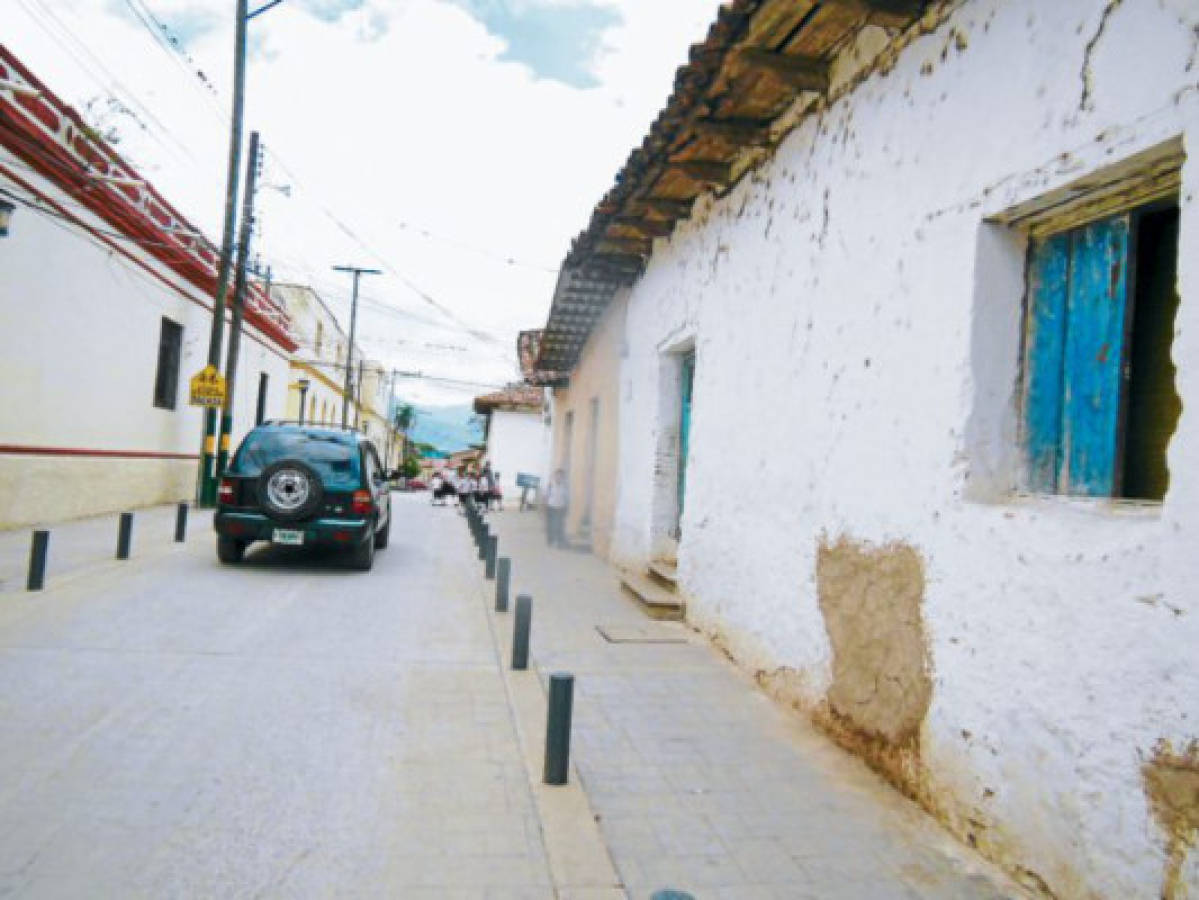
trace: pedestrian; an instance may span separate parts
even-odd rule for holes
[[[547,533],[547,543],[551,546],[556,546],[564,548],[568,546],[565,534],[565,522],[569,501],[569,490],[564,469],[560,468],[554,472],[547,490],[546,501]]]
[[[479,476],[475,483],[475,500],[477,505],[484,511],[489,510],[491,486],[491,480],[489,467],[485,467]]]
[[[431,500],[431,505],[440,505],[438,501],[443,499],[443,479],[439,471],[433,474],[430,480]]]
[[[503,499],[502,490],[500,484],[500,473],[494,471],[491,475],[491,488],[489,498],[489,504],[494,503],[497,511],[502,511],[503,507]]]

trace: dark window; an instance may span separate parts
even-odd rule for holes
[[[256,409],[255,424],[260,425],[264,421],[268,390],[269,380],[269,375],[265,372],[260,372]]]
[[[1029,256],[1024,398],[1024,439],[1029,486],[1037,492],[1161,500],[1168,485],[1165,451],[1181,410],[1170,353],[1178,298],[1175,286],[1178,225],[1177,205],[1136,210],[1032,241]]]
[[[179,370],[181,361],[182,326],[164,317],[161,321],[160,337],[154,391],[154,407],[172,410],[176,408]]]

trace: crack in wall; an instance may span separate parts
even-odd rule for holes
[[[1091,67],[1092,55],[1104,33],[1111,15],[1123,4],[1124,0],[1108,0],[1101,15],[1099,23],[1095,31],[1085,46],[1082,68],[1080,72],[1080,79],[1082,83],[1082,90],[1079,105],[1079,111],[1088,111],[1094,108],[1093,93],[1093,73]]]

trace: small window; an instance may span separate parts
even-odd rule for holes
[[[1179,207],[1173,203],[1145,207],[1031,241],[1028,264],[1024,369],[1024,445],[1029,488],[1042,493],[1162,500],[1169,484],[1165,450],[1182,411],[1170,354],[1178,301],[1176,286]]]
[[[176,408],[183,327],[163,316],[161,323],[153,402],[155,407],[172,410]]]

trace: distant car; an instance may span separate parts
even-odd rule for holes
[[[348,549],[353,567],[364,571],[372,569],[375,553],[388,545],[391,519],[389,485],[373,444],[355,430],[267,421],[245,436],[219,485],[217,510],[214,517],[218,557],[222,563],[239,563],[250,543],[260,540],[287,546],[334,546]]]
[[[411,491],[423,491],[428,489],[428,485],[424,480],[414,478],[407,481],[407,489]]]

